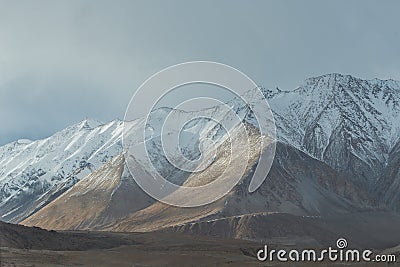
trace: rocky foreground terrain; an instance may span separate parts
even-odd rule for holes
[[[261,262],[256,259],[256,252],[264,246],[258,242],[227,238],[218,238],[184,234],[175,232],[169,233],[156,232],[138,233],[132,233],[69,231],[58,232],[23,226],[0,223],[0,266],[128,266],[273,266],[287,266],[287,263],[271,262]],[[290,240],[270,240],[269,245],[271,249],[293,249],[294,247]],[[343,266],[343,263],[322,262],[322,263],[299,262],[294,266]],[[373,250],[377,253],[400,255],[399,246],[383,250]],[[297,233],[303,242],[308,240],[301,237],[304,232],[312,231],[319,235],[319,230],[314,231],[310,229],[302,229]],[[358,263],[354,266],[372,266],[370,263]],[[300,249],[309,247],[309,245],[302,245],[296,244],[296,248]],[[269,225],[275,227],[274,223],[279,222],[280,225],[283,220],[279,220]],[[387,264],[380,264],[374,263],[374,266],[387,266]],[[324,238],[329,242],[330,233]],[[400,266],[400,264],[393,263],[389,266]]]

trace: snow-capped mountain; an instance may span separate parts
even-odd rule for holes
[[[285,91],[278,89],[264,91],[274,112],[279,138],[306,152],[314,157],[327,163],[336,170],[353,174],[355,179],[362,184],[367,184],[371,189],[375,185],[388,161],[389,155],[400,138],[400,82],[391,80],[362,80],[348,75],[331,74],[308,79],[299,87],[291,91]]]
[[[13,142],[0,148],[0,215],[2,220],[11,221],[18,221],[50,201],[80,180],[123,151],[120,138],[124,124],[118,120],[105,124],[94,121],[84,120],[61,131],[43,140],[33,141],[26,140]]]
[[[0,212],[1,220],[16,222],[20,221],[49,203],[83,178],[99,168],[113,158],[123,152],[122,139],[124,123],[118,119],[106,124],[86,120],[69,127],[45,139],[36,141],[22,140],[0,147]],[[162,145],[162,139],[175,139],[177,135],[181,135],[179,146],[185,156],[193,159],[200,155],[199,146],[202,147],[202,140],[210,138],[217,143],[222,141],[226,133],[215,121],[204,118],[200,118],[193,120],[182,129],[171,127],[162,131],[163,120],[168,116],[175,123],[187,120],[197,114],[166,108],[161,108],[153,111],[147,122],[143,119],[125,123],[125,130],[131,137],[129,141],[133,143],[142,142],[143,126],[146,122],[146,145],[152,166],[169,180],[177,184],[182,184],[189,173],[180,170],[173,166],[163,153],[166,149]],[[169,154],[176,154],[174,150]],[[210,109],[211,113],[215,109]]]
[[[399,179],[392,177],[386,166],[396,166],[398,150],[397,144],[400,140],[400,83],[396,81],[371,80],[367,81],[352,77],[338,74],[331,74],[308,79],[299,87],[290,91],[263,89],[275,116],[278,138],[282,142],[294,147],[312,157],[325,163],[339,173],[343,173],[362,190],[369,190],[374,198],[382,199],[387,187],[381,185],[391,184],[398,185]],[[36,141],[22,140],[0,147],[0,212],[1,220],[19,222],[46,205],[84,178],[113,158],[123,152],[122,144],[123,122],[117,120],[106,124],[87,120],[63,130],[46,139]],[[196,114],[167,108],[161,108],[154,111],[146,125],[146,145],[153,166],[175,183],[182,184],[190,176],[186,172],[177,170],[163,154],[162,138],[174,138],[179,134],[182,153],[188,158],[195,159],[200,156],[199,146],[208,149],[205,140],[209,138],[219,145],[226,140],[226,132],[215,121],[202,118],[194,120],[187,124],[181,132],[172,127],[161,133],[162,122],[168,115],[177,123]],[[248,123],[257,126],[254,116],[249,110],[249,106],[241,101],[233,100],[228,102],[239,116],[244,118]],[[133,143],[142,141],[144,118],[126,123]],[[384,199],[392,208],[398,207],[398,194],[392,189],[390,199]],[[219,106],[208,110],[211,115],[230,120],[229,114],[219,112]]]

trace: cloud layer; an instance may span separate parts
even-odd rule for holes
[[[307,77],[333,72],[350,74],[363,78],[391,78],[400,79],[400,54],[397,49],[400,45],[400,19],[398,12],[400,5],[398,1],[309,1],[192,1],[118,1],[118,5],[112,1],[0,1],[0,145],[19,138],[42,138],[70,124],[88,117],[105,121],[123,117],[125,109],[135,89],[151,75],[165,67],[181,62],[195,60],[211,60],[231,65],[243,71],[259,84],[268,87],[293,88]]]

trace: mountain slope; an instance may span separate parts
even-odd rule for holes
[[[366,191],[352,183],[351,180],[339,174],[327,165],[317,160],[311,158],[304,153],[288,145],[279,143],[277,147],[277,153],[271,170],[266,180],[258,190],[253,193],[248,192],[249,179],[246,178],[227,195],[221,199],[208,205],[196,208],[178,208],[158,202],[142,210],[136,212],[121,220],[109,225],[106,229],[117,231],[151,231],[165,227],[193,222],[246,214],[258,212],[286,212],[299,215],[320,215],[331,217],[343,213],[354,212],[365,209],[371,209],[377,201],[370,198]]]
[[[120,219],[127,215],[150,205],[156,202],[141,190],[130,176],[125,171],[124,156],[120,154],[97,170],[80,181],[59,197],[21,223],[28,226],[42,226],[47,229],[72,230],[81,229],[79,230],[96,229],[106,223]]]
[[[359,211],[372,208],[376,203],[362,188],[356,186],[347,178],[341,175],[324,163],[312,158],[293,147],[282,143],[278,143],[276,157],[269,175],[261,187],[253,193],[248,192],[249,179],[245,177],[229,194],[217,201],[205,206],[194,208],[179,208],[156,202],[147,196],[135,183],[132,177],[124,177],[122,156],[118,156],[112,161],[82,180],[50,204],[22,222],[22,224],[30,226],[37,226],[48,229],[106,229],[116,231],[151,231],[156,229],[198,221],[203,221],[258,212],[286,212],[299,215],[332,217],[340,214]],[[198,183],[209,183],[210,176],[205,172],[188,178],[187,185],[194,181]],[[222,156],[217,159],[217,167],[218,161],[222,162],[226,159]],[[119,201],[118,195],[124,197],[124,202]],[[248,175],[254,170],[254,166],[248,170]],[[133,186],[126,186],[129,182]]]

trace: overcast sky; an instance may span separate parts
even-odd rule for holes
[[[70,1],[28,1],[0,1],[0,145],[21,138],[43,138],[86,117],[106,121],[116,118],[122,119],[127,105],[135,89],[151,75],[168,66],[186,61],[199,60],[218,61],[232,66],[246,73],[257,83],[265,87],[279,87],[290,90],[309,77],[334,72],[352,75],[363,78],[389,78],[400,79],[400,1],[367,1],[363,0],[323,1],[203,1]]]

